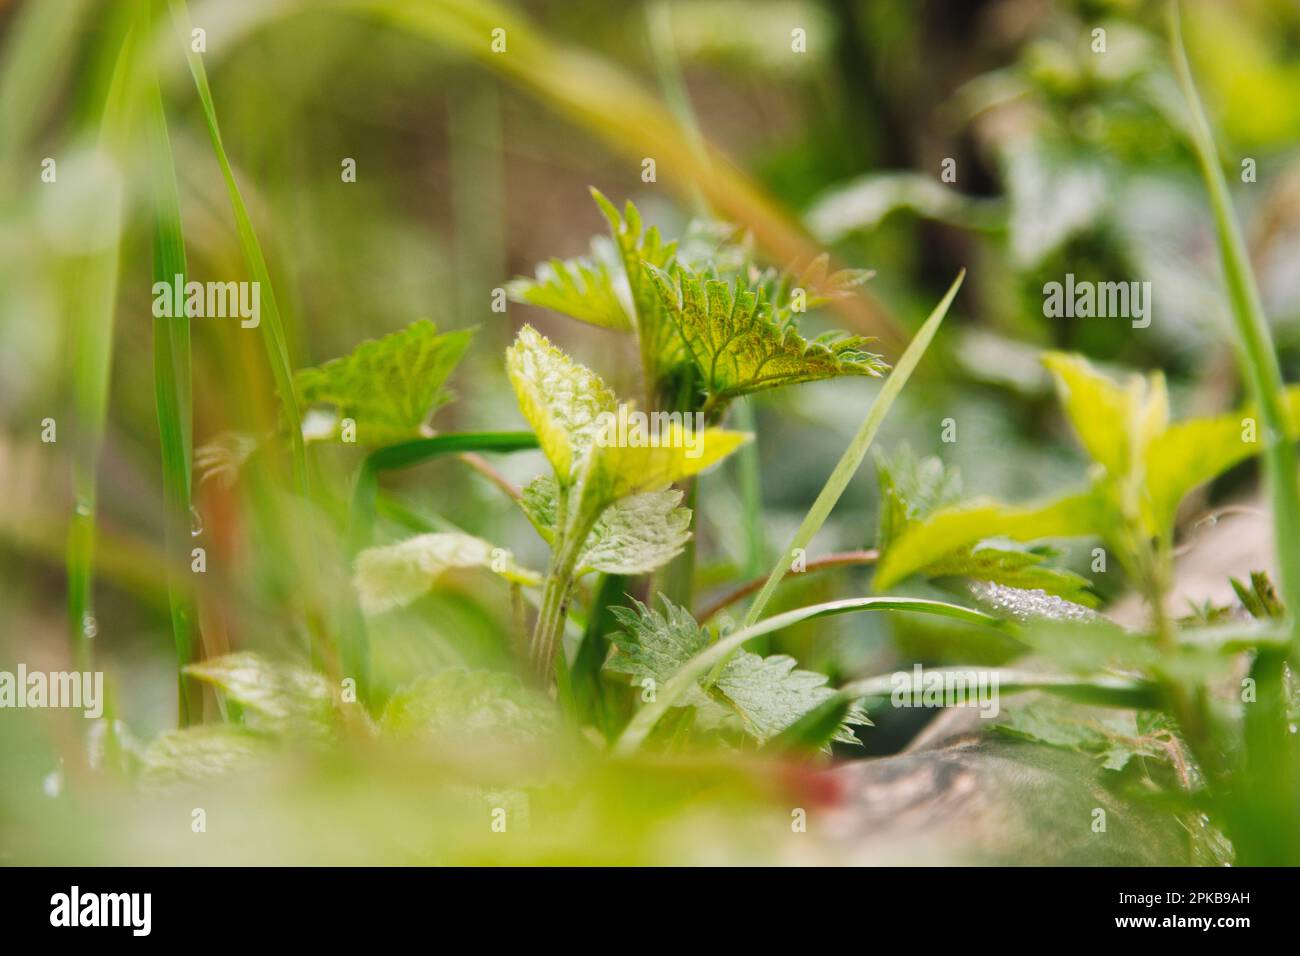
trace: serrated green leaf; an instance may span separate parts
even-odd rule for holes
[[[929,578],[962,577],[991,582],[1017,589],[1038,589],[1088,607],[1096,606],[1096,598],[1087,590],[1091,582],[1072,572],[1046,565],[1049,554],[1020,547],[1009,541],[982,540],[972,545],[962,545],[935,559],[918,570]],[[911,528],[922,523],[936,511],[953,506],[961,494],[960,474],[932,456],[918,461],[905,446],[892,456],[876,455],[881,492],[878,547],[887,554],[895,541]]]
[[[1107,531],[1108,507],[1097,487],[1083,491],[1051,500],[1038,505],[1014,506],[987,499],[978,499],[966,504],[942,509],[909,529],[884,554],[876,571],[875,588],[883,589],[929,566],[949,554],[992,536],[1030,542],[1042,538],[1104,535]]]
[[[786,655],[761,656],[743,649],[728,660],[714,686],[713,691],[721,694],[740,717],[747,731],[761,743],[772,739],[794,724],[802,717],[836,696],[834,689],[827,685],[827,676],[798,668],[795,659]],[[830,739],[855,744],[858,740],[849,727],[863,722],[859,711],[851,707],[845,713],[842,723]]]
[[[424,319],[388,336],[363,342],[349,354],[297,372],[294,380],[303,404],[332,406],[339,418],[351,418],[356,421],[358,442],[371,446],[420,436],[434,410],[451,399],[445,383],[470,344],[472,333],[468,330],[439,334],[434,323]]]
[[[617,294],[609,264],[594,254],[565,260],[552,259],[537,266],[534,279],[518,278],[506,284],[506,292],[513,301],[548,309],[596,326],[618,330],[630,330],[632,323]]]
[[[697,708],[697,725],[707,730],[725,725],[717,705],[722,704],[737,719],[743,732],[761,743],[771,739],[835,695],[824,675],[797,669],[795,659],[782,654],[765,658],[751,652],[739,651],[728,662],[708,693],[696,682],[675,701],[675,706]],[[654,688],[663,687],[713,641],[710,632],[696,622],[690,613],[661,595],[662,613],[635,602],[635,609],[610,608],[623,630],[610,638],[617,649],[605,667],[612,672],[628,674],[639,687],[652,680]],[[851,707],[832,738],[845,741],[856,741],[847,725],[862,722],[860,713]]]
[[[1095,754],[1100,757],[1104,768],[1119,771],[1135,756],[1160,757],[1168,753],[1156,740],[1143,734],[1133,711],[1091,707],[1051,697],[1046,697],[1003,711],[992,727],[1005,734],[1065,749]]]
[[[146,791],[158,793],[169,792],[189,785],[203,783],[230,773],[249,769],[269,759],[275,750],[273,737],[225,724],[208,724],[163,732],[153,739],[141,752],[139,785]]]
[[[595,373],[573,360],[530,326],[524,325],[515,342],[507,351],[507,371],[522,413],[534,431],[561,484],[567,485],[573,480],[575,467],[593,442],[601,413],[613,410],[616,404],[614,394]]]
[[[673,326],[664,318],[663,307],[646,267],[668,268],[674,260],[678,243],[664,241],[656,227],[645,228],[635,204],[628,200],[622,215],[605,196],[593,188],[591,193],[608,222],[622,268],[622,274],[643,353],[655,362],[651,372],[656,377],[686,360],[685,352]]]
[[[392,545],[367,549],[357,556],[353,581],[364,613],[374,615],[408,604],[423,595],[443,573],[454,568],[486,568],[515,583],[530,585],[541,584],[541,576],[515,563],[511,552],[478,538],[458,532],[440,532],[419,535]]]
[[[680,490],[663,489],[631,496],[615,503],[603,512],[588,536],[578,559],[575,573],[580,575],[592,571],[627,575],[647,573],[665,564],[681,552],[690,537],[691,510],[679,506],[683,496]],[[520,503],[530,521],[548,543],[554,540],[557,503],[557,486],[552,478],[543,475],[524,488]]]
[[[487,738],[505,742],[524,743],[542,739],[554,731],[556,713],[551,701],[541,694],[524,686],[514,675],[499,672],[453,668],[418,680],[397,690],[389,699],[379,722],[381,732],[394,739],[463,744]]]
[[[617,443],[608,432],[592,448],[582,480],[580,513],[589,513],[589,509],[599,509],[629,496],[665,488],[673,483],[700,473],[722,460],[753,437],[749,434],[709,427],[701,433],[689,433],[680,423],[672,422],[660,431],[657,445]]]
[[[319,736],[329,736],[336,724],[335,697],[328,681],[323,675],[306,667],[274,662],[256,653],[241,652],[203,661],[186,667],[185,673],[217,688],[243,708],[246,722],[250,727],[278,732],[306,731]]]
[[[764,284],[751,289],[737,279],[736,284],[679,268],[673,277],[659,269],[652,272],[664,309],[674,322],[696,366],[706,391],[717,403],[763,389],[848,375],[881,376],[887,368],[881,357],[865,349],[870,339],[832,334],[809,340],[800,335],[792,313],[779,314],[770,301]]]

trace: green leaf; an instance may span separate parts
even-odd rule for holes
[[[887,588],[908,576],[936,563],[946,556],[990,537],[1003,537],[1018,541],[1030,541],[1044,538],[1104,535],[1107,530],[1108,504],[1098,488],[1091,488],[1036,505],[1014,506],[982,498],[962,505],[942,509],[908,529],[883,555],[876,572],[875,585],[877,589]]]
[[[328,681],[323,675],[308,668],[275,662],[253,652],[241,652],[207,660],[186,667],[184,673],[217,688],[243,709],[246,723],[252,728],[276,732],[293,732],[303,730],[317,736],[329,736],[336,727],[335,696]]]
[[[646,267],[668,268],[673,261],[677,250],[676,242],[665,242],[656,227],[644,228],[639,212],[631,201],[627,201],[622,216],[605,196],[593,188],[591,193],[608,222],[621,264],[624,279],[643,355],[655,363],[649,370],[652,377],[657,379],[664,371],[684,362],[686,357],[672,324],[664,320],[662,305]]]
[[[1052,698],[1043,698],[1004,711],[992,726],[1004,734],[1047,744],[1055,747],[1098,755],[1106,769],[1121,771],[1134,756],[1158,757],[1166,756],[1169,750],[1157,740],[1141,733],[1135,711],[1082,706],[1073,702]]]
[[[513,301],[548,309],[596,326],[619,330],[630,330],[632,324],[615,290],[615,283],[608,264],[597,255],[566,260],[554,259],[538,265],[535,279],[518,278],[506,284],[506,292]]]
[[[514,675],[490,671],[453,668],[416,681],[397,690],[389,699],[379,722],[381,732],[394,739],[459,744],[463,745],[487,739],[519,743],[533,742],[549,736],[554,730],[556,713],[551,701],[541,694],[526,687]]]
[[[835,695],[824,675],[797,669],[795,659],[782,654],[766,657],[742,650],[730,658],[708,693],[698,682],[686,688],[675,701],[675,706],[697,708],[697,726],[711,728],[723,725],[717,706],[722,703],[738,720],[743,732],[761,743],[770,740]],[[610,608],[623,630],[610,638],[618,650],[606,665],[609,671],[628,674],[639,687],[652,680],[656,694],[713,642],[710,632],[698,624],[689,612],[660,595],[662,614],[635,601],[635,609]],[[850,742],[857,740],[847,725],[863,722],[861,713],[849,708],[832,738]]]
[[[659,432],[657,445],[621,443],[601,438],[592,450],[583,476],[579,510],[580,514],[592,513],[626,497],[665,488],[673,483],[700,473],[722,460],[753,437],[749,434],[708,427],[702,433],[690,432],[677,422],[671,422]]]
[[[884,552],[910,527],[940,509],[958,503],[961,495],[961,477],[957,469],[946,467],[940,458],[932,455],[918,461],[906,445],[891,456],[881,451],[876,454],[877,473],[880,490],[880,511],[876,546]]]
[[[340,417],[356,420],[358,441],[363,444],[384,444],[421,435],[433,411],[452,397],[444,384],[469,345],[473,333],[467,330],[439,334],[433,321],[423,320],[379,339],[362,342],[349,354],[314,367],[299,370],[295,376],[296,387],[305,405],[330,405]]]
[[[507,351],[507,373],[515,392],[522,413],[535,433],[562,486],[573,481],[575,467],[594,440],[599,415],[614,409],[616,401],[613,393],[595,373],[573,360],[530,326],[524,325],[515,342]]]
[[[832,333],[809,340],[800,335],[792,312],[773,308],[766,285],[748,288],[738,279],[734,284],[680,268],[674,278],[660,270],[652,271],[665,311],[672,317],[696,365],[704,387],[715,402],[724,402],[740,395],[775,387],[848,375],[880,377],[887,368],[881,357],[866,350],[869,339]]]
[[[795,659],[786,655],[762,656],[742,649],[728,661],[712,689],[721,694],[741,718],[746,730],[760,742],[767,742],[836,695],[834,690],[827,686],[827,676],[798,668]],[[831,739],[849,743],[858,742],[850,727],[864,722],[860,712],[850,707]]]
[[[576,573],[583,574],[592,571],[628,575],[648,573],[665,564],[681,552],[690,538],[691,509],[679,507],[683,493],[674,489],[663,489],[631,496],[618,501],[603,512],[590,533],[577,560]],[[554,540],[557,503],[557,486],[552,478],[543,475],[524,487],[520,503],[529,519],[548,543]]]
[[[1227,415],[1176,422],[1152,439],[1146,450],[1145,463],[1147,487],[1154,521],[1159,528],[1171,526],[1179,503],[1192,490],[1246,459],[1260,453],[1263,447],[1262,436],[1258,434],[1258,411],[1251,406]],[[1300,429],[1300,386],[1289,386],[1284,395],[1290,436],[1294,437]],[[1246,441],[1245,419],[1257,421],[1256,442]]]
[[[1151,441],[1167,429],[1169,412],[1167,394],[1162,374],[1155,373],[1148,380],[1134,375],[1122,386],[1094,370],[1086,360],[1079,356],[1060,353],[1047,353],[1043,361],[1053,375],[1061,402],[1083,446],[1093,460],[1103,465],[1113,478],[1124,479],[1143,463],[1146,450]]]
[[[700,626],[689,612],[661,595],[662,613],[634,600],[634,608],[610,607],[609,611],[622,629],[610,635],[615,651],[604,666],[607,671],[628,675],[635,686],[642,688],[650,680],[654,689],[664,686],[697,654],[706,648],[712,640],[709,630]],[[717,725],[720,714],[717,703],[709,698],[696,684],[686,689],[675,705],[682,707],[694,707],[713,717],[705,723]]]
[[[357,556],[353,582],[365,614],[374,615],[408,604],[422,596],[442,574],[454,568],[488,568],[512,583],[535,585],[541,584],[541,576],[516,564],[510,551],[496,547],[484,540],[465,534],[453,532],[440,532],[418,535],[392,545],[366,549]]]
[[[275,751],[273,737],[225,724],[198,725],[159,734],[142,750],[139,784],[145,791],[157,793],[170,792],[187,786],[206,782],[233,772],[250,769],[268,760]]]

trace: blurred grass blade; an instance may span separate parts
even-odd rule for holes
[[[859,467],[887,414],[928,347],[963,281],[965,274],[964,269],[919,330],[878,393],[861,425],[813,504],[790,544],[783,552],[763,588],[750,606],[743,623],[747,627],[755,624],[786,573],[796,549],[806,549],[826,520]]]
[[[192,392],[190,324],[183,308],[175,317],[154,317],[153,330],[155,396],[163,469],[165,539],[168,558],[168,593],[178,668],[179,722],[182,727],[201,719],[201,702],[197,686],[182,670],[198,659],[197,618],[189,578],[183,570],[189,560],[192,456]],[[151,176],[154,186],[153,281],[170,284],[178,274],[183,287],[187,265],[174,163],[160,90],[155,77],[148,94],[147,121],[152,158]]]
[[[289,433],[295,478],[303,497],[309,496],[310,482],[301,423],[301,414],[293,382],[293,374],[284,327],[266,262],[223,143],[214,103],[201,56],[193,51],[189,43],[191,24],[185,0],[168,0],[173,18],[179,29],[211,142],[226,185],[235,218],[240,247],[253,281],[259,284],[261,291],[262,315],[259,324]]]
[[[120,256],[120,231],[126,206],[123,200],[122,156],[129,138],[131,88],[135,66],[136,40],[134,30],[128,30],[120,48],[112,79],[104,101],[98,147],[112,165],[112,175],[90,216],[98,214],[105,221],[93,223],[104,244],[77,262],[78,281],[74,284],[70,309],[70,334],[73,352],[73,403],[76,431],[72,462],[74,509],[70,525],[66,557],[68,580],[68,608],[75,667],[89,671],[92,656],[89,642],[97,629],[93,614],[93,575],[97,498],[97,470],[105,427],[113,349],[114,323]]]
[[[655,700],[641,708],[628,724],[615,747],[617,754],[628,755],[637,750],[663,716],[683,694],[711,669],[726,661],[730,655],[751,640],[807,620],[861,611],[900,610],[941,616],[991,627],[1005,627],[1005,622],[981,611],[949,603],[926,599],[887,596],[845,599],[801,608],[775,615],[720,639],[686,663],[658,692]]]

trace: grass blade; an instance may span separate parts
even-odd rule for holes
[[[116,170],[111,195],[104,197],[95,211],[110,220],[102,234],[109,236],[104,246],[91,252],[77,266],[78,275],[69,309],[73,355],[73,406],[77,432],[72,461],[74,507],[67,546],[68,610],[74,661],[78,670],[90,670],[91,651],[89,642],[94,633],[93,600],[93,574],[97,500],[97,470],[106,422],[120,258],[120,230],[125,209],[121,158],[129,138],[130,96],[135,65],[136,37],[129,29],[121,45],[103,108],[98,147],[109,156]]]
[[[755,624],[787,572],[793,552],[797,549],[805,549],[821,528],[859,467],[887,414],[928,347],[964,279],[964,270],[956,279],[917,333],[885,382],[858,430],[817,497],[790,544],[781,556],[762,589],[750,607],[744,620],[745,628]]]
[[[182,569],[189,559],[192,457],[192,385],[189,319],[182,308],[175,317],[154,317],[153,330],[155,394],[163,470],[165,539],[168,558],[168,596],[178,668],[179,724],[183,727],[202,718],[199,687],[184,672],[184,668],[198,659],[197,621],[192,590]],[[153,281],[171,283],[175,275],[186,276],[187,265],[174,164],[160,90],[155,77],[148,94],[147,121],[153,162],[152,179],[154,184]]]
[[[187,61],[193,78],[212,145],[226,185],[235,218],[239,244],[251,277],[261,288],[262,317],[259,325],[289,433],[295,480],[305,498],[310,493],[310,480],[301,425],[301,415],[293,382],[293,375],[284,328],[267,265],[223,143],[215,107],[202,59],[187,43],[191,28],[186,0],[169,0],[171,12],[184,40]]]

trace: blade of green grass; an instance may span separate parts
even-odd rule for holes
[[[75,285],[69,314],[73,354],[73,406],[76,423],[76,438],[72,460],[74,509],[70,524],[67,555],[69,625],[77,670],[89,670],[92,656],[89,642],[96,626],[93,615],[93,574],[97,500],[97,470],[106,422],[120,253],[119,231],[125,208],[120,161],[129,138],[131,86],[135,64],[136,40],[133,29],[128,31],[122,43],[102,111],[99,146],[115,165],[113,195],[103,198],[99,211],[112,219],[108,242],[78,264],[79,281]]]
[[[746,628],[755,624],[789,568],[794,550],[806,548],[821,528],[859,467],[886,416],[928,347],[962,283],[965,274],[963,270],[916,334],[877,395],[860,427],[826,482],[787,548],[782,554],[764,586],[749,608],[743,623]]]
[[[182,569],[189,560],[192,456],[192,385],[189,320],[183,309],[174,317],[154,317],[153,332],[155,395],[162,460],[165,507],[164,530],[168,560],[168,593],[178,668],[179,722],[182,727],[201,719],[200,688],[182,670],[198,659],[197,620],[192,589]],[[155,77],[148,95],[148,126],[153,157],[152,179],[154,186],[153,281],[171,283],[175,275],[186,276],[187,264],[174,163],[160,90]]]
[[[807,620],[854,612],[895,610],[936,615],[991,627],[1009,627],[1004,621],[978,610],[935,600],[904,597],[883,596],[845,599],[801,608],[775,615],[723,637],[687,662],[658,692],[655,701],[641,708],[627,725],[615,746],[614,752],[624,756],[634,753],[649,735],[657,723],[687,689],[712,669],[723,663],[736,651],[751,640]]]
[[[304,498],[310,495],[310,478],[301,426],[301,414],[294,386],[292,367],[283,323],[264,255],[237,183],[223,142],[214,102],[201,56],[193,51],[188,41],[191,29],[186,0],[168,0],[173,19],[180,31],[190,71],[193,78],[209,135],[232,205],[240,247],[253,281],[260,283],[262,314],[259,326],[289,432],[295,480]]]

